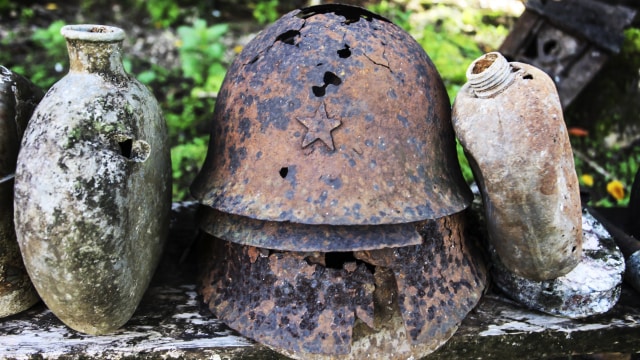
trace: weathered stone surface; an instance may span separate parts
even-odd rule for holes
[[[128,357],[137,359],[174,358],[185,356],[198,359],[221,357],[228,358],[237,353],[246,353],[253,344],[250,340],[240,337],[200,306],[200,302],[193,284],[151,287],[147,293],[141,309],[124,328],[107,335],[98,336],[85,334],[71,329],[59,321],[54,314],[43,306],[37,306],[18,317],[8,319],[0,324],[0,358],[23,359],[41,356],[46,359],[87,357],[92,358],[117,359]]]
[[[467,71],[469,82],[462,87],[456,98],[453,109],[453,123],[456,134],[465,150],[482,194],[489,238],[504,265],[516,274],[535,280],[553,279],[571,271],[581,259],[581,208],[577,175],[575,171],[571,147],[554,83],[543,71],[526,64],[509,62],[498,53],[489,53],[473,62]]]
[[[122,30],[105,26],[81,25],[63,28],[70,55],[70,72],[50,89],[36,109],[25,133],[16,171],[15,192],[15,221],[18,240],[28,272],[40,296],[57,317],[74,329],[93,334],[110,332],[121,326],[130,318],[148,285],[161,253],[169,224],[168,218],[171,202],[171,170],[166,128],[158,103],[146,87],[124,72],[121,57]]]
[[[496,253],[492,252],[494,266],[492,272],[495,283],[509,296],[530,308],[551,314],[573,318],[581,318],[607,312],[615,305],[619,298],[625,267],[625,262],[622,254],[605,228],[585,210],[583,214],[583,254],[580,263],[569,273],[556,279],[544,281],[533,281],[514,274],[504,267]]]
[[[620,300],[612,310],[602,315],[581,319],[570,319],[524,309],[500,295],[493,293],[484,296],[476,311],[470,313],[452,339],[436,352],[429,356],[427,360],[472,359],[563,359],[590,358],[597,354],[613,353],[618,355],[625,354],[636,354],[640,348],[640,310],[637,305],[640,299],[638,293],[625,286]]]
[[[0,318],[14,314],[24,310],[36,303],[39,299],[32,285],[25,269],[16,239],[13,221],[13,195],[14,173],[21,140],[28,121],[35,107],[45,93],[26,79],[4,67],[0,65]]]

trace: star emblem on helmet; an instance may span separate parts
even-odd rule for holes
[[[322,103],[315,113],[313,117],[299,118],[295,118],[308,129],[301,146],[304,148],[317,140],[321,141],[331,150],[335,150],[331,133],[334,129],[340,126],[342,122],[340,120],[329,117],[326,111],[324,103]]]

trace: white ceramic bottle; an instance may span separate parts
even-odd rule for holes
[[[15,184],[15,223],[18,240],[28,272],[40,296],[55,315],[73,329],[90,334],[100,334],[112,331],[123,325],[132,315],[149,283],[159,260],[168,230],[168,219],[171,202],[171,168],[166,126],[158,104],[148,89],[125,72],[122,63],[122,43],[125,36],[124,31],[118,28],[98,25],[71,25],[62,28],[61,33],[66,38],[70,59],[70,72],[49,90],[34,112],[24,136],[17,166]]]

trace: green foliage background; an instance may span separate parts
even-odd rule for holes
[[[25,76],[45,90],[65,74],[68,67],[66,44],[58,30],[68,22],[79,21],[110,24],[117,18],[126,25],[127,21],[136,21],[153,31],[170,33],[175,39],[175,51],[179,59],[177,66],[166,66],[150,59],[125,55],[125,68],[153,91],[161,105],[169,128],[174,182],[173,194],[176,201],[189,198],[188,187],[204,161],[208,144],[208,129],[217,94],[230,62],[243,45],[234,41],[249,33],[254,33],[279,18],[281,14],[306,4],[288,0],[247,1],[221,0],[214,9],[212,3],[193,0],[172,1],[168,0],[147,1],[129,0],[114,2],[122,9],[116,14],[113,0],[85,0],[66,3],[52,1],[44,5],[21,4],[5,0],[0,0],[0,20],[11,19],[18,26],[0,41],[0,63]],[[465,73],[468,65],[484,53],[498,49],[518,15],[480,7],[461,6],[453,1],[419,0],[382,0],[362,3],[367,8],[388,18],[411,34],[426,51],[441,74],[451,101],[466,81]],[[626,204],[630,185],[640,160],[640,152],[636,146],[622,152],[615,148],[603,148],[603,137],[624,118],[636,120],[640,111],[637,77],[625,76],[612,82],[621,67],[636,74],[640,66],[640,29],[627,29],[623,54],[612,60],[613,65],[604,71],[606,75],[595,81],[597,88],[586,91],[604,91],[612,96],[598,97],[598,101],[586,100],[586,104],[576,105],[566,117],[570,125],[583,126],[579,121],[587,115],[598,118],[587,139],[572,139],[574,147],[601,165],[601,171],[596,171],[584,157],[575,159],[579,175],[596,174],[598,204],[616,205],[603,189],[608,181],[619,178],[627,186],[627,196],[618,204]],[[473,176],[460,146],[458,155],[465,179],[472,183]],[[79,10],[74,18],[55,18],[62,6],[73,6]],[[618,101],[623,97],[635,96],[629,105]],[[49,21],[43,20],[41,14],[53,14]],[[629,87],[636,88],[635,94],[629,95]],[[21,46],[16,54],[16,43]]]

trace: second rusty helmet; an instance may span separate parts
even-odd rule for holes
[[[364,9],[343,5],[329,4],[292,11],[256,36],[243,50],[230,67],[218,96],[207,158],[191,189],[193,194],[201,203],[222,213],[270,222],[328,226],[360,226],[402,224],[449,215],[465,209],[471,201],[471,194],[462,177],[456,155],[454,136],[450,120],[450,103],[441,78],[427,54],[409,34],[387,20]]]

